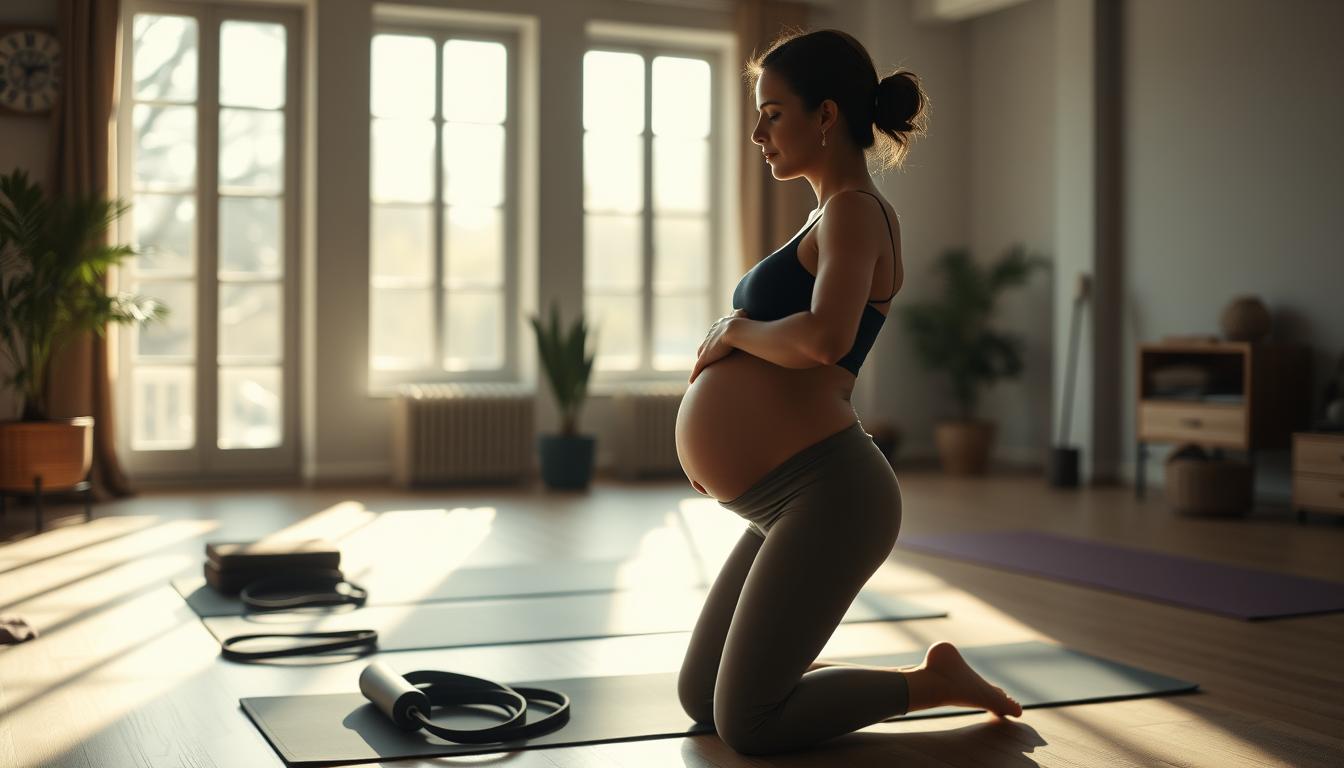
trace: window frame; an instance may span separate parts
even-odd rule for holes
[[[520,347],[521,280],[519,211],[522,186],[520,177],[521,89],[521,33],[512,26],[461,24],[450,18],[410,20],[375,18],[368,45],[380,34],[406,35],[432,39],[435,48],[434,183],[433,198],[429,203],[433,211],[432,273],[433,315],[431,366],[427,368],[376,368],[374,364],[373,271],[374,253],[372,217],[374,202],[372,184],[372,144],[370,140],[369,247],[368,388],[371,394],[388,393],[405,384],[447,382],[513,382],[521,378]],[[446,370],[443,365],[447,348],[444,256],[447,202],[444,192],[444,160],[443,131],[447,122],[443,113],[443,46],[450,40],[498,43],[506,48],[507,95],[504,134],[503,201],[503,304],[503,366],[492,369]],[[368,119],[372,128],[374,117],[370,102]],[[371,76],[370,95],[374,86]]]
[[[644,59],[644,128],[640,135],[643,151],[643,207],[639,215],[641,231],[640,342],[639,365],[633,369],[592,369],[593,386],[600,391],[625,384],[643,382],[681,381],[690,367],[667,370],[654,368],[655,237],[653,91],[653,61],[660,56],[701,60],[710,65],[709,92],[710,118],[707,185],[708,189],[709,255],[706,297],[710,311],[705,324],[713,321],[715,303],[723,288],[724,239],[726,228],[723,182],[714,169],[723,169],[730,156],[725,143],[730,124],[723,110],[724,101],[722,74],[726,56],[719,46],[706,42],[703,46],[689,43],[676,34],[672,35],[675,42],[656,42],[640,34],[623,34],[619,32],[592,32],[583,50],[584,55],[592,51],[638,54]],[[587,210],[585,206],[583,230],[585,242],[580,258],[582,268],[587,269]],[[585,316],[590,294],[585,280],[581,286]]]
[[[194,477],[297,477],[300,446],[300,324],[303,179],[303,152],[300,147],[306,94],[301,80],[306,54],[303,9],[284,5],[201,2],[197,0],[131,0],[120,7],[123,38],[118,66],[120,79],[116,113],[116,196],[133,204],[136,192],[134,170],[134,57],[133,24],[137,14],[184,16],[196,19],[198,36],[196,114],[195,253],[194,444],[188,449],[135,449],[134,444],[134,387],[131,378],[136,366],[132,329],[112,336],[115,349],[109,356],[115,383],[114,409],[118,423],[117,452],[127,473],[139,479],[173,480]],[[285,105],[277,111],[285,117],[282,201],[281,352],[281,442],[276,446],[265,448],[219,448],[219,291],[226,283],[219,280],[219,140],[220,30],[226,21],[250,21],[280,24],[285,30]],[[118,242],[134,242],[133,213],[115,223]],[[117,285],[135,281],[135,263],[117,270]]]

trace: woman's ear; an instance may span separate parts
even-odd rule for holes
[[[829,131],[834,127],[838,120],[839,112],[837,103],[832,99],[824,99],[818,108],[821,120],[820,127],[823,132]]]

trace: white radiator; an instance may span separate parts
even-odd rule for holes
[[[534,415],[535,393],[524,386],[500,384],[430,384],[402,386],[398,391],[393,411],[392,446],[393,481],[401,487],[425,484],[520,480],[530,475],[534,453]]]
[[[664,475],[683,475],[675,446],[675,427],[678,410],[685,390],[681,385],[670,384],[666,385],[644,385],[619,391],[613,398],[615,449],[613,459],[613,467],[619,475],[628,478]]]

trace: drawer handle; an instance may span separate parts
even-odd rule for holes
[[[1202,426],[1202,420],[1198,418],[1190,417],[1181,418],[1181,424],[1184,426],[1196,428]],[[1340,458],[1344,459],[1344,457]]]

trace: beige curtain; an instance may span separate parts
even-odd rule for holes
[[[754,93],[744,87],[742,102],[747,145],[742,152],[741,181],[741,221],[743,270],[750,269],[755,263],[786,242],[797,232],[816,205],[815,196],[809,184],[802,178],[784,182],[774,179],[757,146],[749,141],[749,133],[757,118]],[[741,64],[758,53],[762,53],[779,34],[789,28],[805,28],[808,21],[808,5],[784,0],[738,0],[736,11],[736,33]]]
[[[58,35],[63,47],[64,64],[61,95],[52,114],[51,187],[56,194],[110,196],[109,181],[113,147],[112,122],[116,77],[119,0],[60,0]],[[98,497],[127,495],[131,492],[116,456],[108,348],[105,339],[88,337],[71,341],[53,363],[50,390],[51,417],[91,415],[95,418],[93,484]]]

